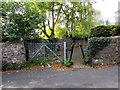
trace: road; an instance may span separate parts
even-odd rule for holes
[[[118,66],[112,66],[104,69],[100,69],[84,68],[80,69],[64,70],[66,71],[59,70],[59,71],[48,68],[44,69],[35,70],[31,71],[27,71],[11,72],[7,72],[2,74],[2,84],[3,88],[118,88]]]

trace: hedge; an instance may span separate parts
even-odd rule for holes
[[[96,27],[91,29],[91,31],[90,36],[93,37],[104,37],[115,36],[119,36],[120,34],[120,25],[110,25],[106,26],[104,25],[100,25],[102,26],[98,26]]]

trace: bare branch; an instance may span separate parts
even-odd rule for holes
[[[53,1],[52,8],[52,28],[54,28],[54,3]]]
[[[43,28],[45,29],[42,30],[45,35],[49,38],[50,37],[47,33],[46,30],[46,26],[44,21],[43,24]]]
[[[48,21],[47,19],[49,28],[51,31],[50,23],[49,19]]]
[[[58,12],[57,18],[55,22],[55,25],[58,20],[60,16],[60,12],[62,8],[63,4],[62,5],[61,3],[60,8]]]
[[[65,15],[67,15],[65,11],[64,12],[63,7],[61,8]]]

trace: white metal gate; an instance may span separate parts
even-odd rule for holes
[[[62,43],[37,43],[27,42],[28,49],[29,51],[28,50],[29,60],[46,60],[44,61],[51,60],[60,60],[58,61],[66,60],[66,42]]]

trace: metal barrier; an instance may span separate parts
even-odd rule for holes
[[[27,44],[28,50],[29,60],[57,60],[57,59],[61,61],[64,60],[66,60],[66,42],[62,43],[40,43],[26,42]]]

